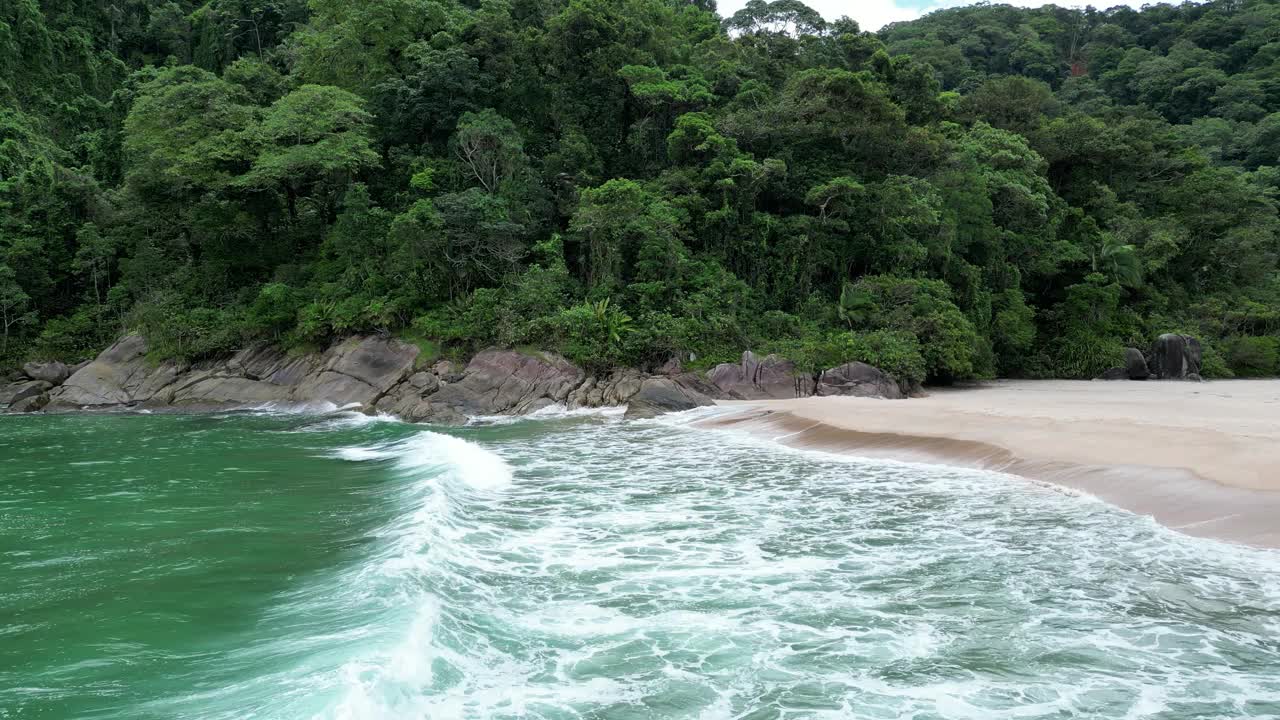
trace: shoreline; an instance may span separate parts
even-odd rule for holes
[[[1082,492],[1185,534],[1264,548],[1280,548],[1280,381],[1222,381],[1210,384],[1166,383],[1105,383],[1082,381],[1004,381],[977,387],[936,391],[930,398],[896,401],[842,397],[720,402],[729,412],[694,423],[697,427],[744,432],[792,447],[865,457],[965,467],[1014,475],[1036,482]]]

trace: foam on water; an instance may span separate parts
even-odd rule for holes
[[[752,438],[673,427],[713,411],[698,410],[681,417],[626,424],[590,419],[540,434],[536,425],[476,428],[467,439],[435,432],[339,451],[344,460],[386,463],[411,481],[403,498],[410,511],[384,530],[382,549],[342,585],[352,608],[380,605],[378,639],[342,665],[330,682],[332,700],[313,714],[325,718],[866,718],[969,719],[1032,717],[1169,718],[1280,716],[1280,562],[1274,554],[1189,538],[1094,502],[991,473],[830,456],[775,447]],[[524,427],[518,439],[482,444],[475,432],[500,438]]]
[[[341,538],[343,565],[295,581],[258,619],[268,634],[218,660],[229,665],[274,668],[237,684],[199,688],[179,706],[161,705],[138,717],[542,720],[795,718],[954,720],[1022,718],[1280,718],[1280,555],[1181,536],[1146,519],[1008,476],[968,470],[852,458],[779,447],[746,435],[689,429],[684,424],[720,411],[714,407],[648,421],[622,422],[615,416],[550,410],[538,420],[437,432],[344,410],[306,424],[281,419],[279,428],[332,471],[334,484],[355,477],[349,508],[378,502],[391,510],[356,536]]]

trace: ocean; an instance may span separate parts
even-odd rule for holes
[[[0,417],[0,718],[538,719],[721,719],[1280,718],[1280,554],[1184,536],[1090,498],[1000,474],[791,450],[757,438],[690,426],[711,410],[630,422],[616,412],[552,412],[525,419],[493,418],[458,429],[432,428],[340,411],[314,416],[265,411],[196,416],[134,414]]]

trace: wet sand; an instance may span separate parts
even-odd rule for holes
[[[971,388],[933,390],[928,398],[900,401],[854,398],[816,398],[721,403],[732,411],[703,422],[703,426],[744,431],[772,438],[789,446],[908,461],[940,463],[1000,471],[1079,490],[1188,534],[1265,547],[1280,547],[1280,380],[1244,380],[1203,383],[1145,382],[1002,381]]]

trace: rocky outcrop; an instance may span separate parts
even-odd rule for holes
[[[430,419],[442,413],[444,417],[525,414],[555,404],[566,402],[571,392],[580,386],[584,379],[584,372],[561,356],[550,353],[523,353],[515,351],[490,349],[473,357],[458,382],[444,384],[428,398],[429,412],[423,419]]]
[[[159,372],[145,360],[146,344],[141,336],[131,335],[123,338],[102,353],[99,357],[67,379],[51,396],[50,405],[56,408],[79,409],[95,409],[126,406],[150,397],[158,375],[165,374],[176,377],[178,368],[172,365]]]
[[[700,393],[682,386],[673,379],[666,377],[651,377],[644,380],[636,393],[629,400],[628,407],[625,417],[630,419],[652,417],[669,412],[683,411],[714,404],[711,399]]]
[[[320,355],[292,356],[275,348],[257,347],[244,350],[226,360],[199,363],[192,365],[170,362],[155,365],[146,360],[146,343],[140,336],[129,336],[121,340],[51,393],[47,411],[62,411],[92,409],[111,409],[135,406],[203,410],[281,403],[329,402],[339,406],[354,405],[370,407],[411,372],[419,349],[398,341],[375,336],[351,339],[334,345]]]
[[[880,369],[862,362],[850,362],[825,371],[818,377],[816,395],[823,396],[877,397],[888,399],[902,399],[906,397],[896,380]]]
[[[1146,360],[1142,352],[1135,348],[1125,348],[1125,376],[1131,380],[1145,380],[1149,378],[1151,374],[1147,365]]]
[[[10,384],[0,391],[0,404],[14,406],[21,402],[44,394],[54,386],[49,382],[41,380],[23,380]]]
[[[0,389],[0,403],[9,403],[11,411],[62,412],[135,408],[197,412],[272,405],[312,405],[322,403],[392,414],[414,422],[461,424],[473,417],[528,414],[555,404],[573,408],[629,405],[628,417],[642,417],[712,404],[713,399],[785,398],[811,395],[818,387],[814,378],[797,372],[794,363],[773,355],[760,359],[748,351],[740,365],[722,365],[709,377],[684,370],[677,361],[664,366],[658,376],[630,368],[592,376],[558,354],[491,349],[478,353],[464,368],[446,360],[419,368],[418,347],[381,336],[355,337],[332,345],[322,353],[294,354],[268,346],[250,347],[227,358],[193,363],[166,362],[158,364],[148,360],[146,342],[139,336],[127,336],[66,378],[60,386],[41,380],[22,380]],[[903,397],[896,383],[881,371],[859,362],[824,372],[821,394]],[[63,370],[41,366],[35,369],[55,377]]]
[[[716,366],[708,374],[708,380],[730,398],[744,400],[773,399],[784,399],[811,396],[815,388],[813,376],[799,372],[793,362],[772,354],[761,359],[749,350],[743,354],[741,362],[737,364],[727,363]]]
[[[56,386],[62,384],[71,374],[71,369],[63,363],[55,361],[51,362],[30,362],[23,365],[22,370],[25,376],[32,379],[46,382]]]
[[[1190,336],[1177,334],[1163,334],[1158,337],[1153,347],[1150,368],[1151,374],[1160,379],[1186,380],[1199,381],[1202,361],[1202,348],[1198,340]]]

